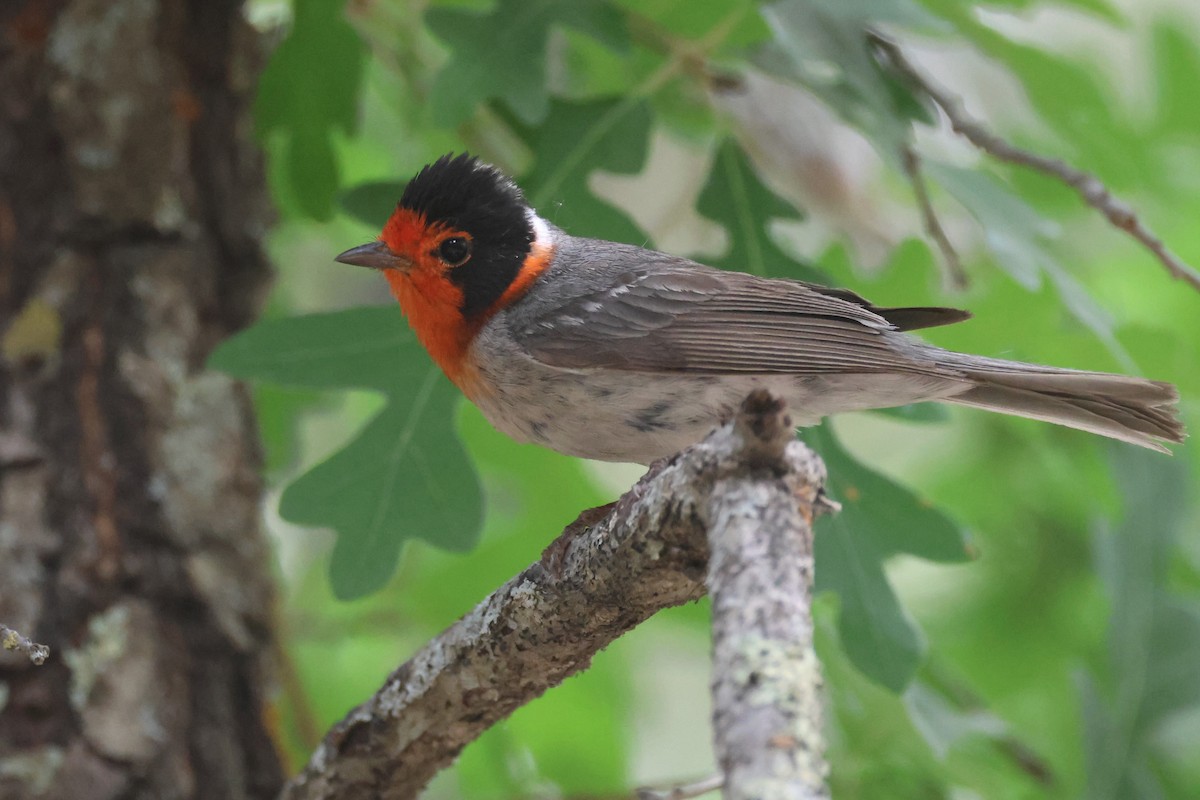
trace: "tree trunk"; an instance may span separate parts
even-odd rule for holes
[[[280,766],[265,725],[263,688],[270,643],[272,592],[258,512],[261,490],[253,418],[245,391],[202,367],[214,343],[251,321],[269,276],[258,242],[267,221],[261,162],[250,138],[249,104],[259,64],[254,39],[235,0],[5,0],[0,5],[0,622],[52,647],[51,659],[39,668],[22,656],[0,652],[0,796],[7,798],[237,798],[274,796],[281,781]]]

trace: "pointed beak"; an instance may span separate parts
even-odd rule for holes
[[[405,269],[411,266],[411,261],[406,257],[396,254],[383,241],[374,241],[348,250],[335,257],[336,262],[382,270],[394,268]]]

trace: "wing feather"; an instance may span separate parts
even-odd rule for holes
[[[921,346],[909,343],[895,332],[905,327],[922,327],[965,319],[965,312],[940,308],[880,309],[848,290],[833,290],[797,281],[764,278],[712,269],[681,260],[655,263],[617,275],[605,288],[523,316],[513,334],[534,357],[552,366],[702,373],[784,373],[814,375],[831,373],[908,371],[945,376],[954,372],[922,356]],[[889,316],[912,324],[905,326],[889,322]]]

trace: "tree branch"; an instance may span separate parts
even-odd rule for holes
[[[811,599],[814,570],[812,516],[826,467],[812,451],[794,439],[793,428],[781,402],[760,391],[747,398],[732,431],[743,440],[744,463],[755,465],[716,480],[709,502],[710,551],[708,586],[713,606],[713,682],[714,736],[718,765],[724,777],[726,800],[772,797],[803,799],[828,798],[821,718],[821,670],[814,650]]]
[[[821,499],[811,455],[798,444],[787,449],[787,468],[793,468],[792,455],[805,464],[803,471],[792,476],[772,446],[764,451],[754,430],[776,431],[782,411],[771,401],[769,415],[775,422],[761,422],[764,413],[744,404],[736,420],[721,426],[700,443],[654,466],[616,504],[582,513],[543,553],[541,559],[505,584],[404,663],[370,699],[352,711],[328,733],[303,772],[286,787],[281,797],[291,800],[326,798],[410,798],[486,729],[586,665],[594,653],[659,610],[702,597],[708,556],[706,528],[713,513],[733,512],[713,497],[716,484],[729,497],[764,480],[775,488],[776,502],[802,506],[799,517],[811,519],[813,503]]]
[[[42,665],[50,655],[50,649],[45,645],[36,643],[5,625],[0,624],[0,643],[4,650],[15,651],[26,655],[33,664]]]
[[[1105,216],[1112,225],[1128,233],[1154,255],[1173,277],[1184,281],[1200,291],[1200,274],[1168,249],[1162,241],[1141,222],[1132,207],[1112,194],[1101,180],[1060,160],[1033,153],[1018,147],[992,132],[967,114],[958,98],[923,75],[908,59],[898,44],[886,36],[875,31],[868,31],[868,39],[883,55],[890,66],[914,88],[929,97],[946,115],[954,131],[964,137],[980,150],[999,160],[1033,169],[1058,180],[1075,190],[1085,203]]]
[[[942,255],[945,283],[951,289],[962,291],[968,287],[969,281],[957,252],[940,221],[933,206],[921,166],[921,159],[911,143],[901,147],[901,162],[906,175],[913,189],[927,234],[937,245]]]

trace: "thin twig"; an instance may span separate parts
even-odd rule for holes
[[[321,725],[312,706],[310,694],[306,689],[297,667],[296,662],[288,648],[284,646],[283,637],[273,637],[271,647],[281,692],[290,711],[290,726],[299,742],[306,752],[310,752],[318,746],[322,737]]]
[[[724,777],[718,773],[709,777],[686,784],[682,784],[665,789],[656,789],[647,787],[637,788],[636,793],[637,800],[689,800],[720,789],[724,786]]]
[[[949,288],[961,291],[968,287],[969,280],[956,250],[943,227],[932,204],[922,169],[919,155],[911,144],[906,144],[901,149],[901,157],[903,168],[913,189],[922,217],[926,232],[937,245],[942,255],[943,276]]]
[[[0,644],[6,650],[19,652],[27,655],[31,662],[36,665],[41,665],[47,660],[50,654],[50,649],[45,645],[36,643],[7,626],[0,624]]]
[[[952,129],[982,151],[999,160],[1033,169],[1058,180],[1074,189],[1087,204],[1105,216],[1113,226],[1125,231],[1152,253],[1164,266],[1172,277],[1182,280],[1200,291],[1200,274],[1168,249],[1162,241],[1141,222],[1132,207],[1112,194],[1099,178],[1076,168],[1059,159],[1047,157],[1019,148],[986,128],[967,114],[960,99],[927,78],[909,61],[897,43],[878,32],[869,31],[867,35],[870,42],[882,52],[891,66],[914,87],[929,97],[946,114]]]

